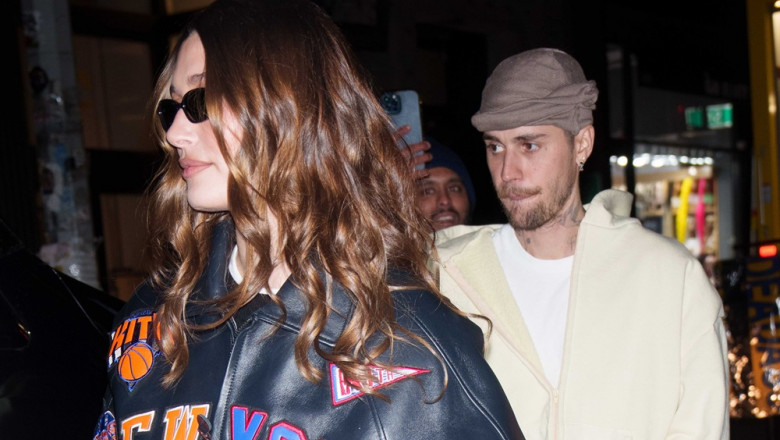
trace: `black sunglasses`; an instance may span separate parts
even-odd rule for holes
[[[182,98],[181,103],[171,99],[165,99],[160,101],[157,107],[157,113],[163,128],[167,132],[174,120],[180,108],[183,110],[188,120],[193,123],[199,123],[205,121],[208,117],[205,105],[205,88],[198,88],[188,91]]]

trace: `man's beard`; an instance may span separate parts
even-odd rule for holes
[[[568,177],[567,181],[556,184],[550,188],[550,197],[544,197],[541,187],[526,188],[514,187],[510,184],[503,184],[497,191],[503,209],[511,226],[516,230],[529,231],[534,231],[547,224],[560,215],[564,206],[571,195],[574,181]],[[531,206],[508,205],[512,202],[505,199],[515,196],[528,197],[538,195],[538,200]]]

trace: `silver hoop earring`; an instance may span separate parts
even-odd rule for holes
[[[584,168],[585,161],[581,161],[580,163],[579,161],[578,168],[579,172],[581,172],[585,169]]]

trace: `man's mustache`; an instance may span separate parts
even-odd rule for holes
[[[541,192],[541,188],[537,187],[528,188],[520,187],[514,185],[508,184],[504,184],[499,187],[497,191],[498,197],[502,199],[506,198],[521,197],[528,197],[536,195]]]

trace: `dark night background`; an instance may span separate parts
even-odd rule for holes
[[[574,1],[556,0],[317,0],[342,29],[372,78],[377,94],[387,90],[416,89],[421,94],[424,131],[460,153],[469,169],[478,194],[474,224],[504,222],[485,162],[481,136],[470,124],[470,116],[478,109],[484,82],[494,67],[503,59],[518,52],[537,47],[555,47],[567,51],[580,61],[588,78],[596,81],[601,91],[595,112],[596,146],[581,179],[586,196],[610,186],[609,156],[631,154],[636,137],[632,121],[652,111],[641,102],[633,102],[631,93],[611,97],[610,82],[621,78],[624,93],[630,81],[636,86],[720,99],[734,103],[734,122],[731,155],[744,171],[736,184],[740,193],[749,194],[751,150],[750,82],[746,8],[746,0],[678,1],[665,0],[643,1],[607,0]],[[29,111],[30,96],[20,18],[23,9],[19,1],[4,2],[1,42],[10,74],[6,80],[4,117],[0,121],[0,217],[30,251],[37,251],[43,240],[40,221],[40,188]],[[128,12],[100,6],[111,3],[99,0],[70,0],[70,25],[74,35],[129,40],[149,44],[153,76],[165,57],[169,40],[185,22],[190,13],[165,14],[165,0],[116,1],[112,4],[145,3],[149,12]],[[95,237],[103,235],[98,198],[101,193],[141,193],[151,179],[158,155],[106,149],[90,150],[90,184]],[[774,418],[732,420],[732,438],[759,439],[780,438]],[[742,197],[734,209],[737,242],[747,243],[750,218],[749,197]],[[626,122],[615,127],[616,114]]]
[[[498,62],[519,51],[542,46],[562,48],[580,61],[588,77],[597,81],[600,91],[595,118],[597,143],[583,177],[594,191],[609,186],[608,156],[626,151],[629,132],[622,138],[610,136],[608,82],[607,48],[616,48],[636,60],[638,85],[731,99],[735,107],[735,137],[750,144],[749,74],[745,1],[718,0],[709,2],[677,1],[628,2],[617,0],[568,1],[562,0],[488,1],[444,0],[411,1],[374,0],[371,25],[338,19],[346,11],[367,9],[358,1],[319,0],[320,5],[333,14],[374,79],[377,91],[406,88],[420,89],[425,132],[461,153],[470,170],[478,193],[474,224],[504,221],[491,185],[478,133],[470,126],[470,116],[478,109],[483,83]],[[8,105],[0,130],[4,145],[1,155],[0,215],[32,250],[41,242],[35,223],[37,183],[34,160],[25,131],[29,123],[19,106]],[[163,15],[163,1],[150,1],[152,14],[118,12],[91,6],[89,1],[71,1],[71,26],[75,34],[149,42],[155,68],[160,65],[166,52],[168,37],[177,31],[189,14]],[[111,182],[98,176],[96,185],[120,185],[122,190],[143,188],[153,167],[145,159],[116,153],[107,155],[99,154],[95,162],[137,164],[148,174],[130,173],[130,166],[117,169],[122,177]],[[23,53],[18,45],[19,5],[10,1],[3,16],[5,53]],[[11,77],[9,101],[23,102],[26,83],[22,75]],[[415,50],[443,59],[433,72],[425,70],[430,64],[416,62]],[[426,89],[437,90],[435,100],[425,95]],[[10,56],[11,62],[18,62],[18,56]]]

